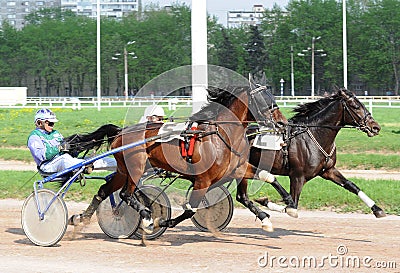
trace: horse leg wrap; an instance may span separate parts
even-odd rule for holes
[[[275,181],[275,176],[269,172],[267,171],[263,170],[259,172],[258,177],[259,175],[260,180],[265,181],[269,183],[271,183]]]
[[[86,225],[90,223],[90,220],[92,216],[97,209],[99,205],[102,201],[103,200],[100,196],[96,195],[95,195],[92,200],[92,201],[86,210],[81,214],[77,215],[73,215],[69,218],[68,223],[70,225],[74,225],[74,226],[78,225],[83,222]]]
[[[288,192],[282,187],[276,179],[270,184],[275,188],[275,189],[281,196],[286,205],[291,206],[289,207],[294,207],[294,202],[292,198]]]
[[[267,206],[270,210],[274,211],[283,212],[285,211],[285,207],[272,202],[268,202]]]
[[[372,208],[375,204],[375,202],[367,196],[364,192],[360,190],[358,193],[359,198],[369,207]]]
[[[357,195],[358,195],[358,194],[360,190],[360,188],[359,188],[352,182],[348,180],[346,180],[343,185],[344,188],[353,193]]]
[[[273,231],[273,227],[271,222],[269,219],[270,215],[265,212],[261,210],[257,207],[250,201],[247,204],[247,206],[251,212],[253,212],[256,216],[257,218],[261,220],[262,228],[262,229],[266,231],[271,232]]]
[[[127,196],[125,200],[129,206],[130,206],[138,212],[142,219],[142,228],[145,233],[150,234],[154,231],[154,223],[152,218],[151,217],[151,211],[137,200],[134,195],[130,195],[132,196]]]
[[[191,218],[195,213],[194,211],[190,210],[185,210],[182,214],[177,217],[173,219],[167,220],[162,220],[159,222],[159,226],[161,227],[165,227],[172,228],[184,220]]]
[[[151,218],[151,211],[142,204],[133,196],[129,196],[128,198],[127,196],[127,202],[129,206],[130,206],[137,211],[138,211],[142,218],[149,219]]]
[[[292,198],[289,194],[288,196],[284,197],[283,200],[286,205],[291,208],[296,208],[297,210],[297,207],[296,207]]]
[[[246,205],[252,213],[256,215],[256,217],[262,221],[263,219],[268,218],[269,218],[269,215],[265,212],[263,211],[253,204],[253,202],[249,201]]]
[[[91,221],[90,220],[94,213],[97,209],[99,205],[102,201],[103,200],[99,195],[95,195],[92,200],[92,201],[86,210],[82,213],[81,217],[81,221],[87,224]]]

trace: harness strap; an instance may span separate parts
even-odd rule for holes
[[[230,151],[236,155],[236,156],[241,157],[241,154],[234,149],[223,137],[219,132],[217,129],[216,134],[223,142],[229,149]]]

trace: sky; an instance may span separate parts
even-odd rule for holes
[[[207,10],[209,14],[217,16],[219,23],[226,25],[227,17],[226,19],[227,11],[243,10],[247,11],[251,11],[254,4],[262,4],[266,8],[271,9],[275,3],[279,6],[283,8],[288,4],[289,0],[207,0]],[[160,8],[166,5],[170,5],[174,3],[184,3],[190,7],[192,0],[142,0],[144,5],[151,3],[159,4]]]

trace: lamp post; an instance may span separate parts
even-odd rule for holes
[[[125,100],[128,100],[128,92],[129,88],[128,81],[128,55],[132,55],[132,58],[136,59],[137,57],[134,52],[128,52],[125,45],[123,52],[124,60],[124,92]],[[133,44],[136,42],[134,41],[130,41],[126,44],[129,45]],[[113,60],[117,60],[120,58],[116,57],[112,57]],[[115,56],[119,56],[121,55],[120,53],[116,53]]]
[[[315,63],[314,61],[315,57],[315,52],[318,52],[321,57],[325,56],[327,55],[323,53],[321,53],[325,51],[322,49],[315,50],[315,41],[319,40],[322,37],[320,36],[316,37],[312,37],[312,39],[311,48],[307,48],[306,50],[303,50],[303,52],[307,52],[311,51],[311,97],[314,97],[315,95],[315,75],[314,71]],[[303,53],[298,53],[298,56],[307,56]]]
[[[315,93],[315,81],[314,64],[314,59],[315,41],[321,38],[320,37],[319,35],[317,38],[313,37],[312,38],[311,59],[311,96],[314,97]]]

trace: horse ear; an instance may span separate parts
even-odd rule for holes
[[[338,91],[339,95],[345,98],[349,98],[354,95],[345,88],[340,88]]]
[[[256,89],[257,86],[255,82],[252,74],[250,72],[249,74],[249,83],[251,90]]]
[[[265,72],[263,72],[260,81],[259,79],[259,84],[265,86],[267,85],[267,75],[266,77]]]

